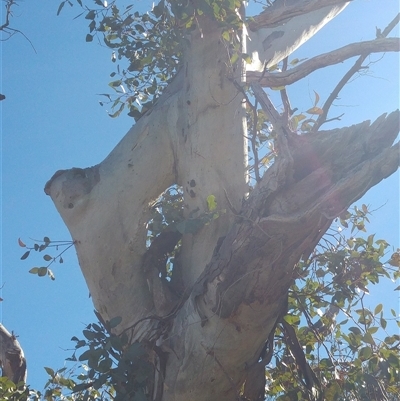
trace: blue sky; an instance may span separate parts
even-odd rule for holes
[[[47,236],[54,240],[70,239],[68,232],[48,197],[43,192],[44,185],[56,170],[74,167],[87,167],[102,161],[134,122],[129,117],[109,118],[104,107],[100,107],[98,94],[108,92],[109,75],[115,66],[111,62],[111,51],[95,42],[85,43],[88,21],[81,18],[72,20],[80,11],[78,7],[66,7],[60,16],[55,17],[59,2],[38,2],[25,1],[16,8],[12,26],[22,31],[32,43],[36,52],[25,38],[18,34],[2,44],[2,87],[0,92],[6,95],[6,100],[0,103],[2,127],[1,155],[2,159],[1,212],[1,275],[2,295],[1,322],[18,335],[28,360],[28,382],[37,389],[42,389],[47,377],[43,367],[60,368],[72,352],[70,338],[75,335],[79,337],[86,324],[94,321],[93,307],[73,249],[64,256],[65,263],[54,268],[55,281],[28,274],[32,266],[43,265],[41,256],[32,255],[25,261],[19,260],[24,250],[16,243],[19,236],[29,245],[29,238],[42,238]],[[346,113],[343,120],[325,128],[348,125],[368,119],[374,119],[384,112],[399,108],[399,54],[386,54],[380,62],[372,64],[367,75],[356,79],[345,88],[335,106],[336,114]],[[398,0],[359,0],[354,2],[338,17],[292,57],[310,57],[356,41],[374,39],[376,26],[383,29],[398,12]],[[367,203],[373,210],[385,205],[373,214],[370,232],[376,232],[376,238],[384,238],[395,247],[399,247],[399,174],[397,173],[370,191],[358,204]],[[323,101],[353,62],[348,62],[313,74],[289,91],[293,106],[305,111],[313,105],[315,89]],[[384,285],[376,288],[372,299],[385,300],[393,309],[399,307],[397,294],[389,287]],[[377,61],[382,56],[372,56],[371,61]],[[399,35],[398,29],[390,36]]]

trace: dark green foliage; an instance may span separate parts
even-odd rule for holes
[[[24,401],[28,400],[30,389],[23,385],[19,386],[19,385],[14,383],[6,377],[0,377],[0,399],[3,401]]]
[[[389,245],[385,240],[374,240],[374,235],[345,238],[339,225],[338,230],[330,230],[309,258],[298,263],[296,270],[296,281],[289,290],[288,315],[284,318],[294,329],[307,361],[318,379],[319,390],[325,400],[384,400],[391,396],[398,397],[400,393],[400,355],[399,351],[400,337],[397,333],[400,326],[398,314],[392,309],[388,315],[381,303],[372,308],[366,307],[365,297],[372,285],[385,278],[396,280],[399,276],[398,252],[388,253]],[[275,350],[273,363],[266,370],[269,399],[284,401],[289,400],[314,400],[312,396],[294,354],[288,344],[283,327],[278,325],[275,337]],[[352,233],[356,228],[365,230],[368,209],[364,204],[361,209],[355,207],[353,213],[347,212],[339,219],[346,228],[350,224],[354,227]],[[383,264],[382,259],[389,261]]]
[[[31,391],[31,400],[56,400],[60,399],[74,401],[94,401],[105,400],[144,401],[149,399],[146,390],[148,378],[152,377],[154,368],[148,357],[150,350],[138,343],[130,344],[126,333],[119,336],[111,333],[111,329],[117,327],[121,320],[118,316],[110,321],[90,324],[83,330],[84,339],[72,338],[75,343],[75,350],[73,354],[68,360],[74,362],[78,360],[83,363],[83,369],[80,374],[74,369],[69,371],[65,367],[56,371],[48,367],[44,367],[49,377],[43,394],[37,391]],[[17,394],[11,382],[2,379],[0,391],[8,391],[13,395]],[[25,388],[25,398],[16,398],[22,401],[26,400],[27,388]]]

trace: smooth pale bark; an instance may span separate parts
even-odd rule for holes
[[[315,71],[322,68],[340,63],[352,57],[373,53],[392,52],[398,52],[400,49],[400,38],[381,38],[369,41],[354,43],[332,51],[314,57],[303,62],[297,66],[286,71],[272,73],[268,72],[249,71],[246,75],[246,82],[257,82],[266,87],[278,87],[292,84],[300,80]]]
[[[252,22],[249,23],[248,35],[247,52],[252,57],[252,63],[246,66],[247,71],[255,71],[262,72],[275,65],[293,52],[312,37],[324,26],[341,12],[349,3],[342,1],[334,1],[330,0],[325,2],[317,1],[312,1],[296,2],[296,4],[286,5],[286,1],[282,6],[269,8]],[[330,4],[320,9],[321,3],[330,3]],[[308,11],[306,18],[298,16],[303,14]],[[307,3],[303,8],[299,3]]]
[[[74,240],[80,265],[88,285],[96,309],[106,320],[118,316],[123,318],[122,328],[128,328],[140,318],[156,313],[153,300],[151,279],[142,267],[142,259],[146,249],[146,225],[149,219],[149,206],[159,195],[175,181],[175,157],[177,150],[177,144],[172,142],[171,136],[175,136],[178,117],[178,94],[181,87],[178,75],[172,85],[162,97],[154,109],[145,116],[132,128],[104,161],[98,165],[89,168],[58,171],[47,184],[45,190],[52,198]],[[136,326],[137,339],[146,333],[147,328],[142,331]],[[143,325],[150,323],[146,320]]]
[[[167,347],[174,350],[168,361],[166,382],[167,400],[184,401],[190,395],[193,400],[225,399],[230,400],[238,398],[241,385],[256,368],[261,349],[284,306],[288,288],[294,280],[293,273],[295,265],[302,255],[306,258],[312,251],[333,220],[352,203],[361,197],[368,189],[396,171],[399,165],[399,144],[391,146],[399,131],[399,112],[394,112],[387,117],[383,115],[371,125],[366,122],[351,127],[308,135],[290,137],[290,153],[283,152],[244,204],[239,221],[231,228],[218,251],[196,284],[188,301],[177,316]]]
[[[80,264],[96,308],[106,320],[119,315],[123,320],[118,330],[132,328],[132,340],[150,340],[168,354],[163,392],[162,401],[232,400],[237,398],[244,382],[250,383],[253,372],[261,370],[257,363],[262,348],[284,307],[295,264],[315,246],[334,218],[375,184],[395,171],[398,166],[398,147],[390,147],[398,131],[398,113],[383,117],[371,126],[367,123],[345,129],[302,136],[279,134],[280,156],[246,200],[246,164],[244,105],[240,87],[244,80],[239,66],[234,70],[230,63],[226,44],[221,41],[216,24],[201,18],[198,29],[188,37],[183,66],[154,108],[139,120],[104,161],[92,168],[64,170],[56,173],[46,186],[45,191],[53,199],[75,242]],[[185,218],[199,217],[207,211],[207,196],[215,195],[219,217],[195,233],[184,233],[176,274],[180,273],[184,292],[183,298],[178,302],[160,278],[156,269],[146,263],[146,227],[152,202],[171,184],[183,186]],[[306,40],[345,6],[345,2],[332,2],[331,9],[318,9],[319,14],[301,15],[301,6],[316,2],[298,2],[300,10],[281,24],[268,29],[285,32],[267,48],[249,49],[268,58],[271,50],[274,63],[281,59]],[[290,26],[296,26],[298,38],[288,34]]]
[[[178,184],[183,187],[184,195],[185,216],[195,218],[208,211],[207,204],[207,196],[215,196],[220,217],[194,234],[183,235],[183,245],[180,260],[185,288],[192,286],[209,261],[218,238],[226,234],[232,220],[232,214],[229,208],[228,198],[236,208],[240,208],[241,202],[246,192],[246,163],[247,155],[245,139],[246,125],[243,95],[228,78],[236,77],[240,85],[241,76],[240,65],[235,72],[230,65],[230,56],[227,45],[221,40],[220,31],[211,21],[200,20],[200,30],[193,33],[190,37],[190,44],[186,49],[183,67],[183,85],[178,130],[179,152],[176,159]]]
[[[15,335],[11,333],[0,323],[0,367],[2,371],[2,376],[5,376],[16,384],[26,382],[27,372],[26,360],[22,349]]]

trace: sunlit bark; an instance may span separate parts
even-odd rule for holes
[[[335,217],[374,185],[398,169],[398,146],[391,146],[398,132],[398,113],[380,117],[374,124],[364,123],[349,128],[300,136],[290,132],[279,132],[280,156],[247,198],[244,105],[242,87],[244,79],[240,65],[232,69],[228,50],[220,38],[216,24],[204,19],[199,22],[200,28],[189,36],[182,68],[153,109],[140,119],[104,161],[94,167],[58,171],[47,184],[45,190],[51,197],[75,240],[80,265],[91,293],[95,307],[106,320],[120,315],[123,320],[119,330],[131,328],[133,340],[153,340],[168,354],[162,401],[237,400],[243,383],[250,382],[251,372],[260,371],[257,364],[263,345],[285,307],[287,291],[293,280],[293,268],[301,257],[312,250]],[[214,195],[220,216],[196,232],[184,234],[178,268],[184,289],[180,300],[173,296],[154,268],[143,261],[146,250],[146,228],[151,203],[172,183],[183,187],[185,216],[193,218],[208,212],[207,197]],[[342,1],[325,1],[323,9],[314,1],[299,1],[269,25],[267,14],[255,19],[248,50],[258,64],[252,70],[280,61],[315,33],[347,5]],[[275,32],[284,32],[271,38],[267,47],[265,40]]]

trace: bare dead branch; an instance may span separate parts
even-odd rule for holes
[[[15,2],[14,0],[7,0],[6,3],[6,10],[5,23],[0,26],[0,30],[3,30],[9,26],[11,13],[12,13],[11,9]]]
[[[255,97],[260,103],[263,109],[267,114],[271,122],[275,129],[282,125],[283,121],[280,115],[270,100],[268,96],[261,87],[259,83],[254,82],[250,85]]]
[[[286,175],[286,171],[292,168],[293,161],[288,145],[288,139],[291,134],[293,134],[284,118],[278,113],[273,104],[270,100],[268,96],[259,84],[254,81],[251,85],[255,98],[257,99],[265,113],[269,116],[271,122],[274,128],[277,133],[277,141],[276,141],[280,154],[284,155],[282,163],[280,167],[282,172],[281,174],[284,178]]]
[[[249,20],[248,26],[250,30],[254,31],[266,26],[272,27],[281,23],[285,20],[329,6],[338,5],[342,5],[348,2],[343,0],[305,0],[299,1],[295,0],[287,1],[277,1],[263,12]]]
[[[331,93],[322,108],[323,113],[319,116],[313,127],[313,131],[316,132],[321,126],[323,124],[327,122],[327,117],[329,110],[332,105],[334,101],[338,96],[340,92],[354,74],[363,68],[362,64],[369,55],[363,55],[359,57],[355,63],[349,70],[342,78]]]
[[[370,53],[360,56],[352,67],[348,71],[339,82],[334,89],[324,104],[322,108],[323,112],[318,118],[316,122],[313,127],[313,131],[315,132],[325,123],[333,119],[327,120],[327,116],[330,108],[342,89],[346,85],[353,75],[363,68],[362,64],[365,60],[370,54]],[[380,35],[380,38],[386,37],[394,27],[398,24],[400,17],[400,12],[389,24]]]
[[[288,126],[289,122],[289,120],[293,112],[292,111],[288,95],[287,94],[286,88],[283,88],[280,92],[281,98],[284,108],[283,116],[282,117],[286,126]],[[288,57],[286,57],[283,61],[282,72],[287,71],[288,61]]]
[[[400,21],[400,14],[399,12],[396,16],[388,25],[384,30],[382,33],[383,38],[384,37],[388,37],[387,36],[391,31]]]
[[[353,57],[366,54],[388,52],[400,52],[400,38],[383,38],[379,39],[350,44],[343,47],[321,55],[312,58],[285,72],[275,73],[248,72],[246,78],[247,83],[258,81],[261,86],[266,87],[276,87],[288,85],[298,81],[318,69],[324,68],[331,65],[337,64]]]
[[[11,37],[17,33],[21,34],[24,38],[28,41],[35,53],[37,53],[35,48],[33,44],[29,38],[21,31],[17,29],[9,27],[10,22],[10,18],[12,15],[12,9],[11,11],[12,6],[17,5],[19,4],[14,0],[6,0],[6,13],[5,22],[0,27],[0,31],[3,31],[6,35],[7,33],[8,37],[0,39],[2,41],[6,41],[10,39]],[[5,97],[0,97],[0,101],[5,99]]]

